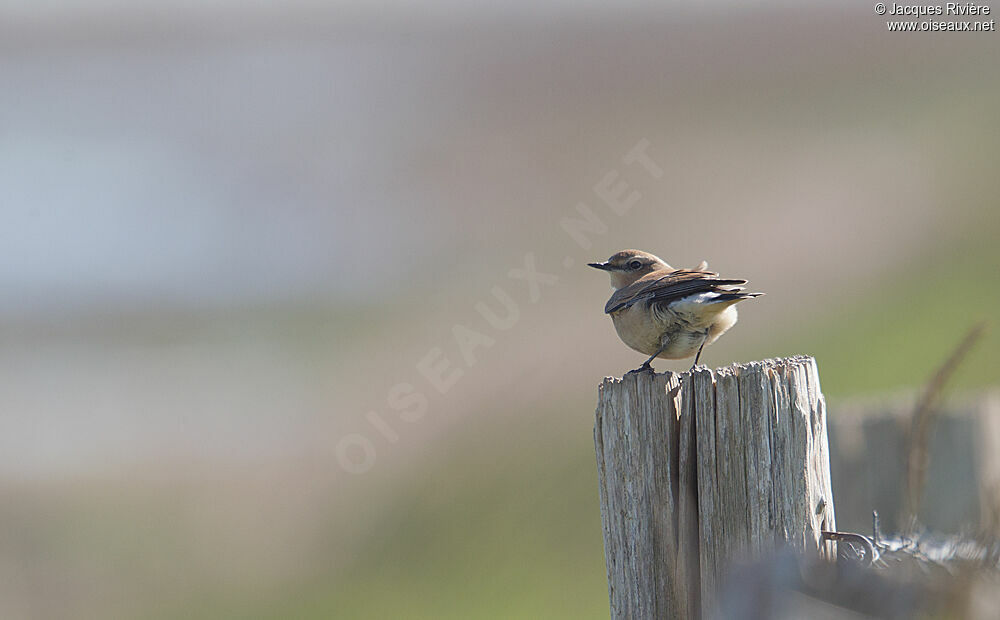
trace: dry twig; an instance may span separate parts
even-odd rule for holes
[[[929,457],[927,443],[934,419],[939,410],[937,405],[944,387],[972,348],[985,333],[987,326],[987,322],[982,322],[972,328],[928,381],[911,417],[909,433],[909,445],[907,453],[905,508],[903,512],[903,530],[911,530],[915,527],[917,514],[920,505]]]

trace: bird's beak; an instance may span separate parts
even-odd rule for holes
[[[607,271],[612,269],[607,262],[601,262],[599,263],[588,263],[588,266],[598,269]]]

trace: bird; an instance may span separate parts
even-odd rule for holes
[[[692,269],[675,269],[657,256],[641,250],[628,249],[617,252],[604,262],[587,263],[591,267],[608,272],[614,292],[605,305],[605,313],[610,315],[618,336],[627,346],[650,357],[634,372],[652,370],[651,363],[655,358],[682,359],[695,356],[690,371],[697,367],[703,348],[717,339],[737,322],[736,303],[764,294],[744,292],[743,287],[748,281],[741,279],[721,279],[717,273],[709,271],[705,260]]]

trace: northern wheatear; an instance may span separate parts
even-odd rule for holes
[[[695,356],[692,369],[696,366],[705,345],[713,342],[737,322],[736,302],[764,294],[743,292],[744,279],[720,279],[717,273],[707,271],[706,261],[692,269],[675,269],[655,255],[637,250],[622,250],[601,263],[589,263],[589,266],[609,272],[613,293],[605,307],[605,313],[610,314],[619,338],[630,348],[650,356],[636,371],[651,369],[650,363],[654,358],[679,359]]]

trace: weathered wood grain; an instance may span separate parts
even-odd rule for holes
[[[820,546],[820,531],[835,528],[824,403],[815,361],[807,356],[734,365],[713,371],[701,367],[689,373],[630,373],[621,379],[606,378],[600,387],[594,430],[610,603],[612,618],[697,618],[711,611],[715,597],[732,564],[784,545],[812,554],[825,552]]]

